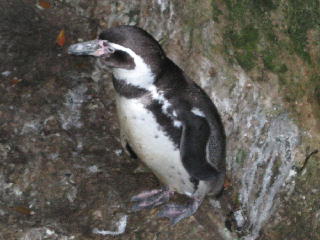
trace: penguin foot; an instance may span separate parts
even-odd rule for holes
[[[173,225],[177,223],[181,220],[183,219],[191,216],[196,212],[200,205],[202,201],[202,199],[193,199],[192,203],[185,206],[184,205],[172,204],[168,204],[159,212],[157,216],[160,217],[164,217],[168,218]]]
[[[154,190],[141,192],[141,193],[132,197],[131,200],[133,202],[137,202],[137,203],[133,205],[132,210],[135,211],[139,211],[143,209],[148,209],[162,204],[168,201],[173,194],[173,191],[171,191],[167,189],[156,189]]]

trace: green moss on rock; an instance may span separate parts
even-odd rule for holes
[[[275,73],[284,73],[288,71],[286,64],[281,63],[276,53],[271,51],[265,51],[263,55],[263,61],[265,68]]]
[[[313,0],[292,0],[287,2],[287,11],[286,11],[288,23],[288,34],[293,43],[294,49],[299,56],[306,62],[311,63],[311,58],[307,48],[308,44],[308,30],[316,28],[319,30],[320,26],[320,2]]]
[[[247,25],[249,26],[246,26],[238,33],[231,31],[228,34],[229,39],[230,39],[232,44],[236,49],[235,55],[237,60],[242,67],[246,70],[250,70],[254,67],[256,59],[257,51],[257,46],[259,39],[259,33],[257,29],[252,25]]]
[[[245,160],[246,159],[248,154],[246,153],[248,152],[243,149],[239,149],[236,156],[236,162],[241,165],[242,165]]]
[[[212,19],[217,22],[219,23],[219,16],[223,15],[223,13],[219,8],[215,1],[211,1],[212,15]]]

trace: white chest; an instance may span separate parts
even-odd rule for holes
[[[138,156],[156,175],[161,181],[172,189],[181,193],[192,193],[193,189],[193,185],[190,181],[190,176],[183,167],[181,162],[179,149],[176,149],[170,138],[165,133],[157,122],[153,114],[147,109],[144,106],[139,99],[128,99],[117,95],[117,108],[120,122],[120,126],[126,139],[134,151]]]

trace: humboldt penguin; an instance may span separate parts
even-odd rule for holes
[[[137,210],[149,208],[168,202],[174,192],[186,195],[190,198],[190,203],[185,205],[171,204],[167,203],[158,214],[159,217],[167,217],[174,224],[185,218],[194,214],[209,191],[216,195],[222,190],[225,174],[226,140],[224,127],[216,107],[207,94],[180,69],[173,61],[168,58],[159,43],[148,33],[139,27],[122,25],[108,29],[100,34],[97,40],[73,44],[69,48],[67,53],[77,55],[89,55],[97,57],[103,66],[107,66],[113,74],[113,83],[116,93],[116,104],[120,126],[122,143],[130,148],[142,162],[150,168],[163,185],[164,188],[143,192],[131,198],[135,203],[132,209]]]

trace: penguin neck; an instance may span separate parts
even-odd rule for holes
[[[140,64],[135,63],[135,68],[131,70],[122,69],[118,68],[113,69],[113,77],[114,75],[113,84],[118,94],[127,98],[134,98],[141,97],[152,89],[154,89],[154,85],[156,77],[148,66],[148,65],[143,62]]]
[[[131,85],[135,87],[143,89],[147,89],[154,84],[155,80],[155,76],[150,69],[146,66],[140,66],[136,64],[135,68],[131,70],[122,69],[118,68],[113,69],[113,75],[115,78],[117,80],[124,83],[125,84]]]

